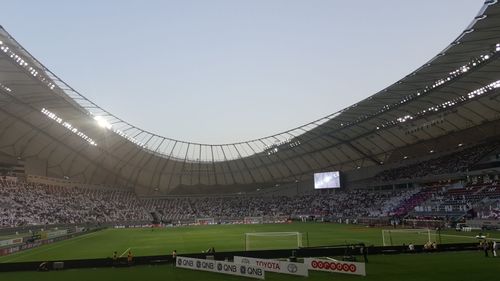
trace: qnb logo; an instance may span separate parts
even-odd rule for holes
[[[247,258],[243,258],[241,261],[241,263],[246,264],[250,264],[250,262]]]
[[[261,276],[263,275],[263,271],[261,268],[247,267],[243,265],[243,266],[240,267],[240,272],[242,275],[257,276]]]
[[[236,265],[226,264],[218,263],[217,265],[217,269],[218,271],[231,272],[235,273],[237,272],[237,268]]]
[[[192,267],[194,266],[194,262],[191,260],[186,260],[180,259],[179,261],[178,259],[178,264],[181,265],[185,266]]]
[[[212,262],[200,261],[196,261],[196,267],[199,268],[204,269],[208,269],[213,270],[214,268],[214,264]]]
[[[319,269],[335,271],[342,272],[342,271],[347,272],[356,272],[357,268],[356,265],[339,262],[338,263],[325,261],[313,261],[312,260],[311,265],[313,269]]]
[[[294,264],[289,264],[287,267],[288,272],[292,273],[296,273],[298,271],[298,267]]]
[[[210,262],[202,262],[202,268],[206,268],[205,269],[207,268],[211,270],[215,269],[214,268],[214,264]]]

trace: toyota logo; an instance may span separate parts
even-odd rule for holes
[[[291,273],[296,273],[298,270],[297,266],[294,264],[290,264],[287,266],[287,270]]]

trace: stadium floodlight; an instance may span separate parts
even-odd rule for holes
[[[61,118],[54,113],[42,107],[41,111],[46,117],[53,120],[59,124],[79,137],[85,140],[94,146],[97,146],[97,143],[91,138],[87,135],[81,131],[78,130],[78,129],[68,122],[66,122]]]
[[[100,127],[108,129],[111,129],[112,125],[106,120],[101,116],[95,116],[94,119]]]

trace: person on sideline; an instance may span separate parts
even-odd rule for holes
[[[118,258],[117,251],[114,251],[112,258],[112,263],[113,265],[117,265],[118,263]]]
[[[133,261],[133,255],[129,249],[129,251],[127,257],[127,262],[129,266],[132,265]]]
[[[497,257],[498,243],[495,241],[493,241],[492,248],[492,253],[494,257]]]
[[[173,266],[175,267],[176,264],[177,252],[176,250],[173,250],[172,254]]]

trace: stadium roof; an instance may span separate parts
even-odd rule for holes
[[[293,181],[313,172],[327,169],[352,170],[356,168],[383,164],[393,151],[399,148],[500,119],[498,94],[500,66],[500,5],[495,1],[486,1],[478,14],[464,32],[446,48],[421,67],[383,90],[345,109],[299,127],[270,136],[238,143],[220,144],[205,144],[166,138],[141,129],[115,116],[77,92],[40,63],[5,30],[0,28],[0,126],[2,134],[0,144],[6,154],[29,160],[29,169],[49,176],[68,177],[82,182],[129,186],[144,193],[158,192],[167,193],[180,186],[215,185],[241,185]]]

